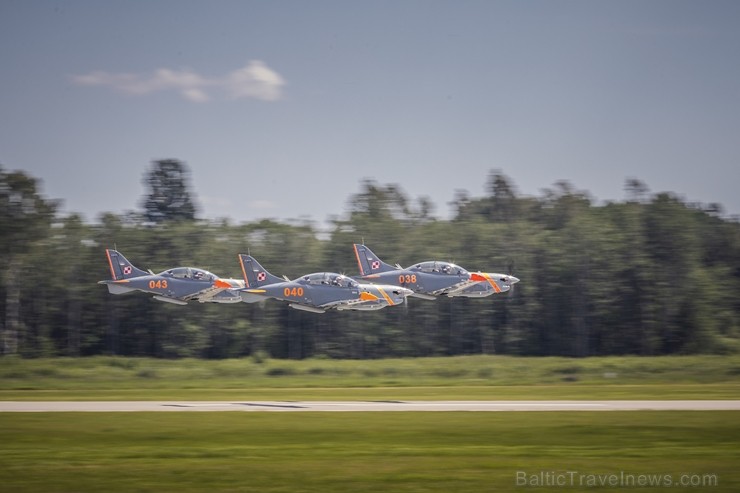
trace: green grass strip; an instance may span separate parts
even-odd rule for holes
[[[216,360],[161,360],[141,358],[100,357],[26,360],[8,357],[0,357],[0,400],[215,400],[248,399],[305,400],[453,399],[740,399],[740,356],[606,357],[576,359],[570,358],[525,358],[480,355],[476,356],[349,361],[320,359],[297,361],[246,359]]]
[[[718,484],[703,488],[670,487],[672,491],[739,491],[740,483],[740,412],[700,412],[360,413],[197,413],[53,413],[0,415],[0,481],[2,491],[45,492],[180,492],[419,492],[546,491],[531,483],[532,478],[576,473],[584,477],[616,474],[669,476],[676,483],[683,474],[714,477]],[[593,490],[589,485],[576,484],[562,491]],[[525,486],[516,484],[522,473],[531,482]],[[665,485],[638,491],[665,491]]]

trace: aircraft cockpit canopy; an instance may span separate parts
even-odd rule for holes
[[[213,281],[218,277],[207,271],[201,269],[186,267],[180,267],[178,268],[170,269],[159,274],[164,277],[170,277],[178,279],[189,279],[201,281]]]
[[[463,275],[468,273],[465,269],[452,263],[437,261],[429,261],[416,264],[408,269],[412,271],[447,274],[450,275]]]
[[[304,284],[315,285],[324,285],[344,287],[357,287],[358,283],[354,280],[346,276],[340,274],[328,272],[321,272],[303,276],[297,281]]]

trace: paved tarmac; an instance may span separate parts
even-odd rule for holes
[[[296,412],[334,412],[441,411],[515,412],[528,411],[701,411],[727,410],[740,411],[740,400],[645,400],[561,401],[302,401],[298,402],[278,401],[247,401],[243,402],[223,401],[20,401],[0,401],[0,412],[168,412],[199,411]]]

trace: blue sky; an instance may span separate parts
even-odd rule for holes
[[[264,218],[310,218],[320,223],[346,211],[348,198],[359,191],[361,179],[398,184],[412,198],[429,196],[439,217],[447,217],[457,189],[482,197],[489,170],[498,168],[512,179],[520,193],[535,196],[561,178],[590,193],[599,201],[624,199],[624,179],[637,176],[654,191],[674,191],[689,201],[722,203],[728,214],[740,214],[740,2],[732,1],[334,1],[0,1],[0,162],[5,169],[21,169],[41,179],[45,196],[64,200],[64,210],[81,213],[92,222],[100,212],[138,209],[144,190],[141,178],[154,159],[175,158],[187,162],[202,217],[228,217],[237,222]]]

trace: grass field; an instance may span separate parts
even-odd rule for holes
[[[659,479],[662,485],[638,491],[665,491],[666,476],[670,478],[672,491],[739,491],[740,487],[740,413],[723,412],[416,413],[84,413],[0,414],[0,490],[18,492],[251,492],[425,492],[540,491],[544,489],[593,490],[588,481],[623,473],[638,481],[640,474]],[[531,483],[532,476],[559,475],[574,486],[538,488]],[[702,487],[675,487],[686,474],[688,481],[705,482]],[[517,483],[517,473],[528,478],[529,488]]]
[[[648,491],[740,491],[740,413],[735,412],[319,413],[197,413],[0,413],[0,491],[29,492],[252,492],[458,492],[551,490],[584,491],[599,489],[599,481],[627,481],[626,487]],[[229,400],[640,399],[740,399],[740,356],[629,357],[572,359],[470,356],[466,357],[360,361],[162,360],[107,357],[29,360],[0,357],[0,400]],[[695,486],[680,486],[682,480],[698,482]],[[625,490],[624,482],[605,489]],[[640,487],[641,480],[660,484]]]
[[[499,356],[463,356],[459,357],[349,361],[345,360],[306,360],[300,361],[239,359],[225,360],[166,360],[106,357],[27,360],[6,357],[0,358],[0,400],[220,400],[243,399],[302,400],[465,399],[740,399],[740,356],[610,357],[574,359],[564,358],[523,358]]]

